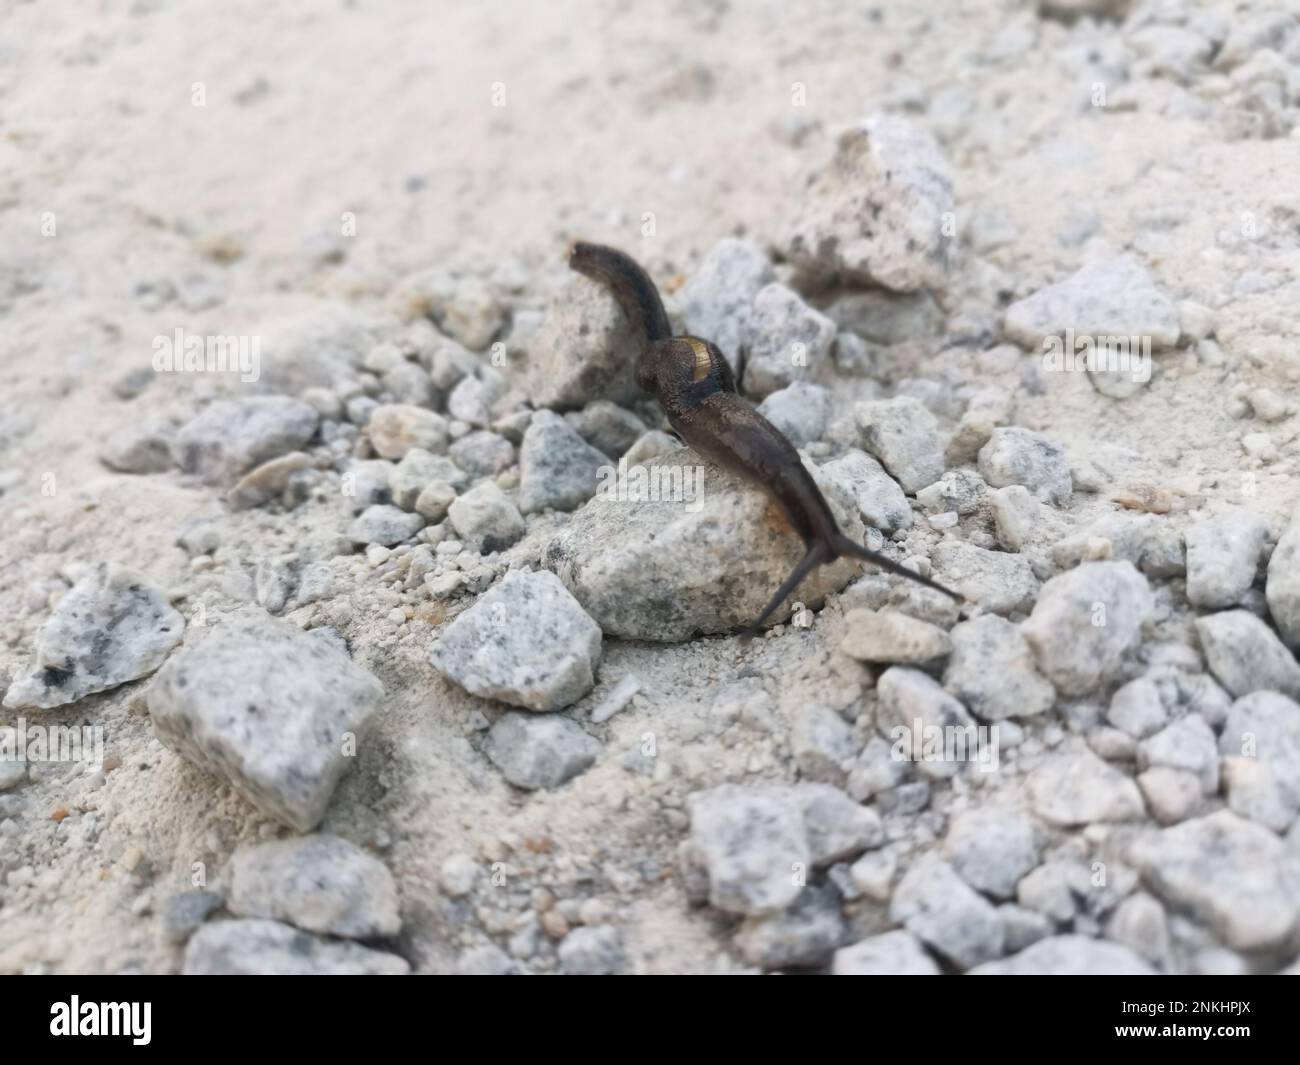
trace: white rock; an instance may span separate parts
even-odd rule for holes
[[[943,226],[954,205],[949,169],[937,142],[925,129],[903,118],[874,113],[859,125],[842,132],[837,139],[834,158],[815,175],[803,199],[806,207],[787,239],[787,255],[808,273],[841,275],[855,282],[880,285],[901,293],[944,286],[949,249]]]
[[[342,838],[327,834],[314,835],[242,848],[232,858],[230,892],[226,907],[237,916],[281,920],[308,931],[352,938],[367,938],[397,935],[401,925],[396,885],[384,864]]]
[[[201,927],[190,939],[186,948],[181,970],[184,975],[403,975],[409,972],[409,964],[398,955],[366,948],[354,943],[324,939],[275,921],[255,919],[214,921]]]
[[[1018,881],[1038,864],[1039,853],[1032,822],[1024,814],[1011,810],[991,807],[966,812],[952,819],[945,843],[945,856],[962,879],[979,891],[998,899],[1014,898]]]
[[[3,705],[8,708],[49,708],[69,704],[91,694],[107,690],[154,672],[183,637],[186,621],[170,604],[163,592],[135,572],[112,562],[89,567],[63,596],[37,634],[34,660],[10,683]]]
[[[1143,959],[1125,946],[1075,934],[1068,934],[1049,937],[1006,959],[985,964],[971,970],[969,975],[1043,976],[1048,975],[1153,975],[1153,970]]]
[[[473,694],[533,710],[548,711],[570,705],[591,690],[601,652],[601,630],[551,573],[513,570],[447,627],[430,652],[434,667]]]
[[[889,400],[866,401],[855,405],[854,414],[861,433],[862,446],[879,460],[906,492],[913,493],[937,480],[944,471],[943,445],[935,417],[921,402],[909,396],[900,396]]]
[[[1142,627],[1154,614],[1154,601],[1146,580],[1129,562],[1089,562],[1052,579],[1043,586],[1031,616],[1020,626],[1043,672],[1064,695],[1085,695],[1113,674],[1128,651],[1138,643]]]
[[[807,376],[809,368],[820,365],[828,356],[837,328],[832,320],[807,305],[797,293],[782,284],[773,283],[764,287],[755,298],[742,330],[742,347],[746,354],[742,384],[743,393],[756,398],[764,398]]]
[[[978,454],[979,473],[988,484],[996,489],[1021,484],[1043,502],[1059,505],[1068,501],[1072,493],[1072,479],[1069,464],[1062,446],[1054,440],[1019,426],[993,429],[988,443],[981,448]]]
[[[753,302],[759,291],[776,279],[772,268],[761,248],[753,242],[734,238],[722,238],[712,249],[700,265],[677,293],[677,302],[685,333],[714,342],[728,360],[734,372],[738,372],[742,336]]]
[[[507,713],[489,730],[483,751],[513,785],[529,790],[557,788],[594,764],[602,749],[600,742],[571,720],[560,716],[536,717],[530,714]]]
[[[1210,671],[1233,696],[1244,696],[1256,691],[1277,691],[1300,701],[1300,665],[1265,622],[1245,610],[1230,610],[1198,618],[1195,624]]]
[[[1099,343],[1103,337],[1149,337],[1152,347],[1159,349],[1175,346],[1181,333],[1177,308],[1169,297],[1156,287],[1148,271],[1134,256],[1127,254],[1086,264],[1068,278],[1009,306],[1002,326],[1008,338],[1031,350],[1041,350],[1047,336],[1063,336],[1068,328],[1078,337],[1089,336]]]
[[[898,930],[870,937],[835,952],[832,964],[832,975],[860,975],[885,977],[919,975],[940,975],[940,969],[923,948],[919,940],[908,931]]]
[[[1049,711],[1055,700],[1055,692],[1051,683],[1040,673],[1028,644],[1018,627],[1000,617],[990,614],[960,623],[951,630],[952,652],[943,676],[944,687],[980,718],[996,721],[1009,718],[1030,717]]]
[[[337,784],[351,762],[346,752],[362,733],[383,691],[381,683],[331,642],[310,635],[291,623],[274,620],[258,608],[245,608],[224,618],[201,638],[173,656],[159,672],[145,695],[158,739],[202,769],[230,783],[264,813],[305,832],[319,823]]]
[[[1202,609],[1220,609],[1240,604],[1254,581],[1259,559],[1268,531],[1267,522],[1248,511],[1237,510],[1193,525],[1185,532],[1186,554],[1187,596],[1192,605]]]
[[[891,920],[901,923],[914,935],[961,969],[965,970],[996,958],[1002,953],[1004,941],[1002,924],[995,907],[971,888],[948,863],[929,855],[918,860],[904,876],[895,890],[889,911]]]
[[[1027,785],[1034,812],[1051,824],[1062,826],[1082,825],[1097,822],[1138,820],[1145,812],[1142,797],[1134,781],[1099,758],[1085,747],[1073,752],[1054,755],[1030,775]]]

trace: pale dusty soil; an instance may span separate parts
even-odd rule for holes
[[[721,235],[742,234],[771,243],[797,211],[804,170],[827,153],[829,132],[910,82],[935,104],[917,119],[940,135],[954,172],[959,222],[980,210],[1005,214],[1017,236],[980,260],[965,248],[954,259],[946,306],[996,316],[1000,292],[1018,298],[1078,267],[1084,251],[1058,239],[1079,211],[1097,212],[1097,238],[1114,250],[1136,249],[1169,294],[1218,308],[1218,341],[1243,364],[1228,380],[1181,351],[1162,356],[1154,385],[1125,404],[1101,398],[1082,377],[1048,376],[1040,393],[1017,390],[1016,423],[1049,432],[1115,483],[1176,486],[1198,517],[1241,504],[1279,523],[1296,503],[1295,420],[1270,428],[1282,455],[1267,467],[1246,463],[1226,400],[1236,383],[1295,388],[1300,258],[1296,245],[1300,140],[1224,141],[1211,113],[1092,110],[1072,35],[1058,23],[1037,23],[1020,3],[881,2],[874,17],[840,3],[684,4],[495,4],[188,5],[141,1],[128,13],[100,3],[2,4],[0,43],[0,466],[18,480],[0,499],[0,675],[17,669],[48,609],[39,590],[68,561],[119,560],[197,601],[204,598],[174,535],[191,516],[224,512],[213,492],[174,475],[113,475],[95,457],[102,439],[127,420],[188,417],[212,380],[163,379],[127,404],[109,386],[150,359],[152,337],[174,331],[274,336],[279,323],[327,299],[383,317],[398,279],[435,263],[486,273],[512,263],[534,304],[560,279],[565,244],[577,235],[633,250],[661,279],[688,273]],[[324,826],[380,853],[398,878],[406,927],[395,947],[420,970],[444,971],[545,885],[562,898],[603,898],[617,911],[632,969],[661,973],[740,968],[712,911],[690,909],[672,875],[686,794],[724,780],[789,780],[789,714],[813,699],[838,708],[860,698],[866,671],[833,649],[837,603],[816,627],[743,654],[732,639],[665,647],[607,642],[598,688],[573,711],[580,719],[628,671],[643,680],[639,702],[595,731],[607,745],[598,765],[556,793],[517,793],[475,749],[471,714],[484,705],[442,681],[425,661],[431,628],[415,622],[385,646],[380,621],[389,608],[360,583],[341,612],[356,654],[387,686],[375,736],[338,792]],[[180,954],[159,939],[157,908],[202,862],[218,886],[233,847],[281,831],[154,741],[134,684],[47,715],[49,723],[102,723],[120,766],[104,777],[70,766],[35,767],[0,855],[0,971],[171,971]],[[286,519],[260,510],[226,520],[226,551],[246,563],[342,528],[338,513],[310,506]],[[511,865],[509,890],[449,904],[436,883],[440,862],[458,851]],[[134,286],[198,271],[221,283],[226,299],[206,311],[144,310]],[[342,211],[358,216],[341,265],[318,264],[302,250],[305,238],[335,232]],[[665,757],[653,778],[626,773],[619,760],[650,731]],[[1229,247],[1218,237],[1249,211],[1261,222],[1261,239]],[[1280,283],[1264,294],[1234,297],[1235,281],[1260,270]],[[223,266],[202,252],[214,236],[238,242],[243,255]],[[915,376],[942,376],[946,353],[916,349]],[[915,843],[942,833],[942,808],[917,819]],[[770,713],[727,715],[765,689]],[[797,145],[776,131],[795,119],[814,124]],[[1080,524],[1104,504],[1082,495],[1071,506]],[[791,108],[791,83],[807,84],[807,109]],[[119,860],[134,847],[146,861],[129,874]],[[207,107],[191,106],[192,83],[205,82]],[[41,236],[41,213],[54,212],[58,235]],[[492,83],[505,83],[506,107],[491,107]],[[908,546],[922,553],[934,534],[916,532]],[[655,236],[640,235],[645,212],[655,215]],[[1020,28],[1023,42],[999,45],[999,35]]]

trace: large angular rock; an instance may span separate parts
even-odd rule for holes
[[[823,465],[821,469],[824,474],[844,487],[856,504],[859,514],[866,525],[877,528],[886,535],[911,527],[914,518],[907,496],[899,485],[886,471],[877,459],[857,449],[851,449],[842,456]]]
[[[513,785],[529,790],[557,788],[594,764],[602,749],[600,742],[568,718],[557,716],[537,717],[529,714],[507,713],[490,728],[483,751]]]
[[[520,480],[518,507],[524,515],[545,509],[572,510],[593,496],[600,482],[601,467],[612,468],[609,457],[587,443],[565,419],[551,411],[541,410],[535,413],[524,435],[520,453]]]
[[[750,915],[781,911],[799,896],[806,871],[811,867],[812,857],[800,805],[781,789],[753,789],[725,785],[692,795],[688,803],[692,833],[689,844],[694,861],[702,867],[708,879],[708,899],[713,906],[729,912]]]
[[[1229,805],[1236,812],[1280,832],[1290,827],[1300,810],[1300,704],[1277,693],[1260,691],[1240,698],[1231,707],[1218,742],[1218,749],[1224,757],[1224,774]]]
[[[1266,595],[1269,610],[1285,642],[1293,649],[1300,649],[1300,514],[1297,514],[1282,534],[1270,558],[1267,570]]]
[[[548,310],[544,321],[530,339],[526,366],[527,392],[536,408],[576,409],[595,399],[608,399],[619,404],[633,400],[641,394],[635,382],[634,371],[643,341],[632,329],[606,287],[577,274],[569,279]]]
[[[160,590],[133,571],[109,562],[85,568],[76,583],[61,599],[37,634],[35,656],[30,666],[13,678],[2,704],[8,708],[48,708],[61,706],[149,674],[156,670],[184,635],[185,621]]]
[[[919,125],[897,116],[873,114],[860,124],[839,134],[833,159],[815,174],[802,201],[806,206],[786,241],[788,257],[810,275],[836,275],[855,282],[878,285],[899,292],[942,287],[946,277],[949,236],[944,233],[945,218],[953,211],[952,183],[946,161],[935,139]]]
[[[862,446],[879,460],[906,492],[912,494],[939,479],[944,470],[943,444],[935,417],[920,401],[908,396],[900,396],[889,400],[868,401],[857,404],[854,414],[861,432]]]
[[[148,687],[147,703],[158,739],[205,771],[227,781],[264,813],[305,832],[317,826],[384,689],[374,675],[352,662],[341,648],[252,607],[226,616],[203,637],[172,657]]]
[[[1125,821],[1142,818],[1145,811],[1142,795],[1133,780],[1099,758],[1086,747],[1072,752],[1064,752],[1053,756],[1030,775],[1027,786],[1034,811],[1047,822],[1060,826],[1086,825],[1096,822]]]
[[[1042,672],[1066,695],[1085,695],[1111,676],[1140,637],[1142,627],[1154,614],[1154,600],[1146,579],[1129,562],[1088,562],[1049,580],[1042,588],[1032,614],[1021,627]]]
[[[951,631],[952,652],[943,675],[943,686],[980,718],[994,721],[1010,718],[1035,716],[1051,709],[1055,699],[1054,687],[1039,671],[1029,646],[1018,626],[990,613],[958,624]]]
[[[1128,947],[1078,934],[1065,934],[1042,939],[1016,954],[1004,959],[987,963],[971,969],[969,975],[1043,976],[1048,975],[1155,975],[1155,970]]]
[[[320,416],[313,407],[297,399],[279,395],[251,397],[239,400],[219,400],[209,405],[180,430],[174,446],[174,457],[184,473],[198,474],[208,484],[228,486],[253,467],[288,452],[301,449],[316,433]]]
[[[1300,910],[1300,902],[1285,870],[1285,845],[1272,831],[1243,819],[1229,810],[1186,822],[1139,839],[1130,847],[1130,856],[1151,888],[1171,906],[1190,910],[1201,920],[1207,922],[1229,947],[1246,951],[1274,949],[1290,942]]]
[[[754,299],[742,333],[742,346],[746,354],[742,383],[744,394],[762,399],[808,376],[809,370],[825,360],[835,339],[836,327],[830,319],[807,305],[797,293],[782,284],[772,283],[763,288]]]
[[[921,975],[940,975],[940,968],[925,951],[919,940],[907,930],[897,930],[870,937],[836,951],[832,963],[832,975],[900,976]]]
[[[535,711],[557,710],[574,702],[592,689],[601,653],[601,629],[552,573],[512,571],[449,625],[432,648],[431,659],[435,668],[471,693]]]
[[[266,843],[240,849],[233,857],[228,909],[237,916],[285,921],[307,931],[360,939],[396,935],[401,926],[396,885],[384,864],[344,839],[326,833]]]
[[[958,874],[974,888],[996,899],[1013,899],[1019,880],[1039,864],[1039,852],[1032,821],[1022,813],[1004,808],[991,807],[967,811],[952,819],[945,845],[946,857]]]
[[[677,303],[685,333],[714,342],[738,375],[742,335],[754,300],[760,290],[775,280],[774,272],[762,248],[750,241],[728,237],[719,241],[677,293]]]
[[[891,920],[901,923],[912,933],[959,968],[964,970],[998,957],[1004,949],[1003,927],[996,908],[967,884],[948,863],[927,855],[915,863],[904,876],[895,890],[889,912]]]
[[[991,487],[998,488],[1022,484],[1041,501],[1058,505],[1068,501],[1072,493],[1072,477],[1064,448],[1052,439],[1020,427],[993,428],[989,441],[978,452],[978,472]]]
[[[1300,701],[1300,664],[1265,622],[1246,610],[1231,610],[1197,618],[1196,628],[1210,671],[1231,694],[1238,697],[1258,691],[1277,691]]]
[[[1186,587],[1188,600],[1196,607],[1209,610],[1226,608],[1240,604],[1254,581],[1259,559],[1268,531],[1267,522],[1246,511],[1238,510],[1193,524],[1186,532]]]
[[[181,972],[186,975],[403,975],[409,972],[409,964],[398,955],[366,948],[354,943],[325,939],[273,920],[241,919],[214,922],[203,926],[191,938],[186,948]]]
[[[935,546],[931,554],[934,579],[990,612],[996,614],[1007,614],[1030,609],[1040,586],[1027,558],[1018,554],[989,550],[962,540],[948,539]]]
[[[803,545],[771,498],[758,487],[708,463],[688,449],[679,449],[628,472],[626,498],[609,498],[604,491],[578,511],[545,549],[542,563],[556,573],[608,635],[676,643],[696,633],[722,633],[750,623],[804,555]],[[847,583],[858,567],[846,558],[812,573],[772,620],[773,625],[787,619],[795,601],[814,606]],[[810,466],[845,534],[861,543],[863,527],[841,490]]]
[[[1063,336],[1068,328],[1077,336],[1088,335],[1099,341],[1103,337],[1149,337],[1152,348],[1174,347],[1181,334],[1176,304],[1156,286],[1146,268],[1133,256],[1128,254],[1089,263],[1067,278],[1009,306],[1002,326],[1008,338],[1030,349],[1040,349],[1048,336]]]

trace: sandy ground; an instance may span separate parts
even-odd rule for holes
[[[282,323],[334,301],[385,320],[399,279],[428,265],[519,275],[523,302],[539,306],[563,274],[566,244],[577,236],[627,247],[661,279],[689,273],[720,236],[743,235],[773,245],[797,212],[805,171],[829,152],[831,131],[873,107],[900,107],[938,135],[953,170],[959,226],[996,216],[1008,227],[1005,244],[956,252],[944,310],[996,328],[999,307],[1067,274],[1098,248],[1136,251],[1169,295],[1216,308],[1218,340],[1235,364],[1217,372],[1183,349],[1161,357],[1155,383],[1123,404],[1104,399],[1080,376],[1043,377],[1016,392],[1016,424],[1048,432],[1114,484],[1170,487],[1199,516],[1242,505],[1278,525],[1296,504],[1295,420],[1269,427],[1279,456],[1265,465],[1245,460],[1230,400],[1236,387],[1295,388],[1299,323],[1300,139],[1229,139],[1216,95],[1121,73],[1131,57],[1115,24],[1067,26],[1016,2],[672,4],[437,4],[204,5],[138,0],[134,5],[5,3],[0,11],[0,459],[5,478],[0,565],[0,673],[12,674],[28,656],[60,567],[75,560],[125,562],[193,604],[208,594],[174,537],[195,515],[219,516],[235,563],[290,549],[313,521],[320,537],[338,533],[338,516],[326,511],[227,516],[213,492],[172,473],[137,478],[108,472],[96,457],[104,438],[128,420],[183,421],[218,383],[184,376],[159,381],[127,403],[110,386],[150,360],[152,338],[174,331],[275,336]],[[616,910],[632,971],[689,972],[742,969],[716,912],[688,907],[673,872],[689,792],[726,779],[789,780],[789,716],[810,700],[847,707],[866,673],[811,630],[745,655],[728,639],[664,647],[607,640],[599,683],[577,717],[629,672],[641,678],[643,696],[597,732],[610,756],[557,793],[515,791],[475,750],[480,702],[441,680],[427,663],[428,625],[383,630],[388,605],[359,584],[342,615],[356,654],[387,687],[376,736],[339,789],[324,826],[381,855],[399,881],[405,927],[393,947],[421,971],[451,971],[464,949],[509,940],[542,890]],[[233,848],[284,831],[156,742],[134,684],[47,714],[48,722],[103,724],[114,769],[37,765],[0,817],[0,971],[176,971],[180,952],[159,937],[158,907],[202,870],[219,887]],[[510,865],[507,890],[451,902],[439,888],[438,867],[458,853]],[[220,302],[195,312],[141,298],[141,286],[190,276],[218,286]],[[652,731],[669,755],[653,776],[628,774],[617,757]],[[941,380],[949,354],[946,341],[905,350],[902,372]],[[942,834],[942,809],[919,817],[910,846]],[[553,970],[555,953],[543,936],[528,965]],[[1119,105],[1095,109],[1088,95],[1101,79]],[[1073,505],[1079,525],[1103,504],[1088,496]],[[345,211],[356,215],[356,237],[335,238]],[[338,244],[342,261],[323,261],[318,249]],[[806,107],[792,106],[793,84],[806,86]],[[1232,239],[1249,215],[1254,238]]]

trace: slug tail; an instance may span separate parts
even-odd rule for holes
[[[633,329],[642,335],[647,343],[668,339],[672,336],[672,330],[660,296],[653,282],[640,265],[627,255],[611,247],[583,242],[572,244],[569,255],[569,268],[605,285],[616,299]]]
[[[958,602],[964,601],[964,596],[901,565],[882,555],[868,549],[842,534],[837,534],[832,543],[833,557],[850,556],[870,562],[888,572],[911,580],[948,596]]]

